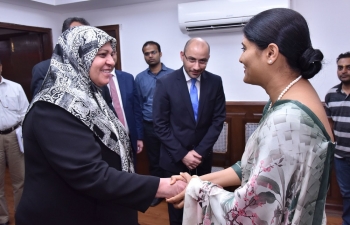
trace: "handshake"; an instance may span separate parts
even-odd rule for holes
[[[184,198],[187,185],[192,178],[188,173],[180,173],[180,175],[175,175],[170,178],[161,178],[157,193],[155,197],[158,198],[166,198],[166,201],[173,204],[175,208],[183,208],[184,204]],[[198,154],[195,150],[190,150],[187,154],[182,160],[186,167],[192,170],[196,168],[201,162],[202,156]]]
[[[166,202],[173,204],[175,208],[181,209],[184,205],[184,200],[186,188],[188,183],[191,181],[192,177],[188,173],[180,173],[180,175],[175,175],[170,178],[160,178],[160,183],[155,197],[158,198],[166,198]],[[196,177],[195,174],[193,177]]]

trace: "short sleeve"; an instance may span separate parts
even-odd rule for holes
[[[238,161],[233,165],[231,167],[236,173],[240,180],[242,181],[242,174],[241,165],[241,161]]]

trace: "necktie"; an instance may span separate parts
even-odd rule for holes
[[[124,126],[125,128],[125,120],[122,108],[120,102],[117,90],[116,91],[116,86],[113,80],[113,76],[114,75],[110,74],[110,79],[109,84],[111,95],[112,100],[114,108],[117,114],[118,118],[120,121]]]
[[[193,107],[195,121],[197,121],[198,107],[198,94],[197,87],[195,86],[197,79],[195,78],[191,78],[191,79],[190,96],[192,104],[192,109]]]

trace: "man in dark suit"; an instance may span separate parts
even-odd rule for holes
[[[39,91],[41,87],[47,72],[49,68],[51,59],[47,59],[35,65],[32,70],[32,75],[31,88],[32,96],[34,99],[34,97]]]
[[[32,96],[34,99],[34,97],[39,91],[49,68],[51,59],[47,59],[35,65],[32,70],[32,75],[31,88]],[[62,28],[62,33],[68,29],[72,27],[84,25],[90,25],[84,18],[76,17],[71,17],[66,19],[63,23]]]
[[[213,74],[205,70],[207,64],[209,59],[210,48],[207,42],[200,38],[192,38],[186,44],[184,50],[180,55],[183,62],[183,67],[157,80],[153,104],[153,114],[154,128],[162,143],[160,153],[160,165],[168,177],[185,171],[192,174],[201,175],[206,174],[211,172],[212,160],[212,149],[222,129],[226,115],[225,106],[225,97],[223,89],[221,77]],[[182,210],[176,209],[170,204],[168,204],[170,223],[172,225],[182,224]]]
[[[134,165],[136,169],[136,155],[142,151],[143,147],[143,122],[142,113],[139,101],[138,93],[136,87],[133,75],[119,70],[114,69],[111,75],[110,83],[108,84],[108,88],[102,88],[102,94],[108,105],[110,106],[109,100],[110,96],[116,114],[123,125],[126,129],[129,134],[133,151]],[[114,61],[117,62],[117,55],[115,52],[113,56]],[[106,89],[108,91],[106,94]]]

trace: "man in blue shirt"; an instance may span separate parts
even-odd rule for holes
[[[159,161],[160,149],[161,143],[158,137],[154,132],[152,114],[153,96],[156,85],[156,81],[160,78],[174,71],[174,70],[166,67],[160,60],[162,54],[160,45],[156,42],[152,41],[148,41],[142,46],[142,51],[146,62],[149,66],[148,68],[137,75],[135,79],[136,86],[140,100],[139,101],[141,105],[143,119],[144,135],[144,145],[146,149],[149,161],[149,169],[151,175],[159,177],[163,177],[163,172],[159,165]],[[156,206],[163,200],[161,199],[155,198],[151,205],[152,206]]]

